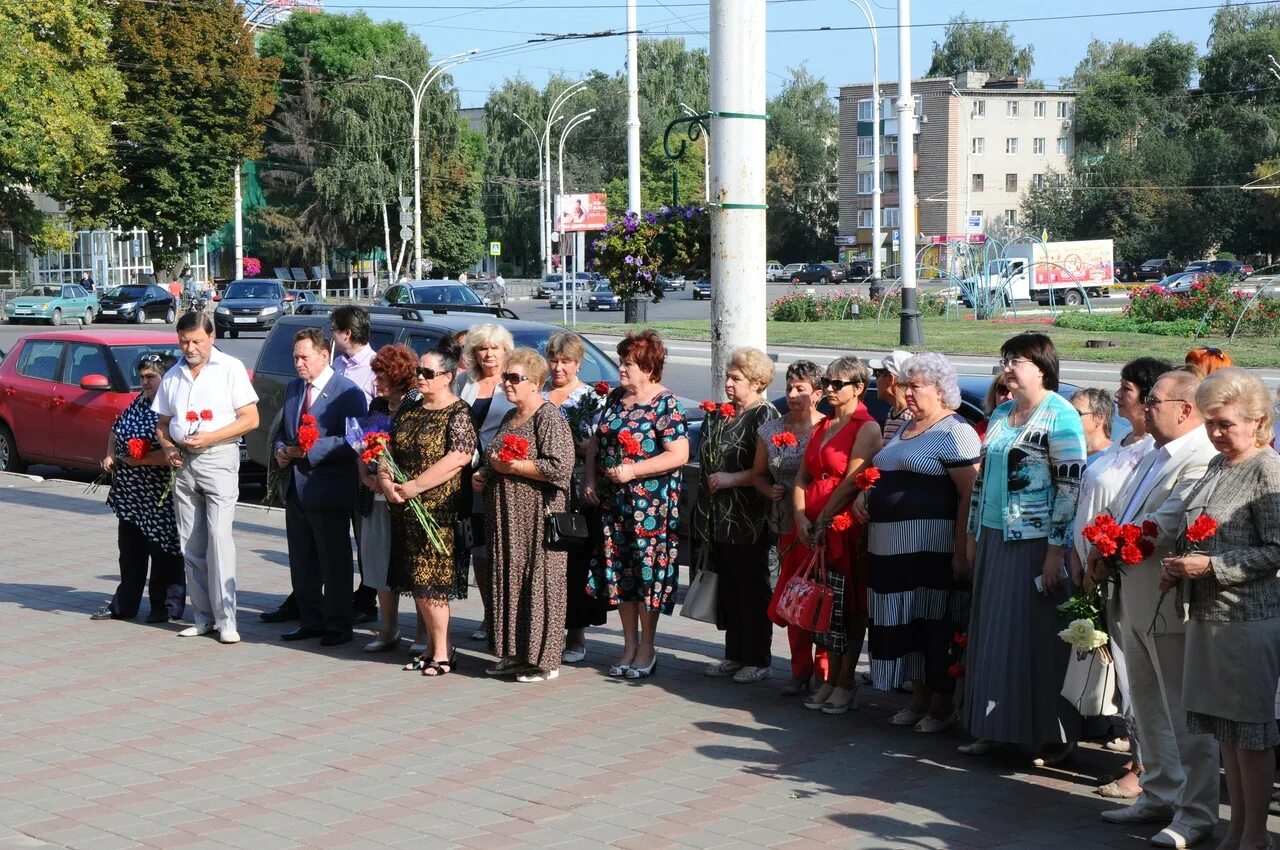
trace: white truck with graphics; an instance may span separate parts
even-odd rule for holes
[[[1053,242],[1021,242],[1006,246],[1000,258],[987,260],[985,280],[989,300],[993,302],[1034,301],[1041,305],[1077,305],[1083,303],[1082,291],[1092,298],[1106,296],[1113,281],[1113,242],[1109,239]],[[980,279],[968,278],[963,282],[962,296],[967,306],[972,306],[973,295],[981,289]]]

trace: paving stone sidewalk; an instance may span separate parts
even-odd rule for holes
[[[1124,758],[1088,745],[1063,769],[1034,770],[1025,759],[972,759],[956,754],[962,733],[926,736],[886,724],[905,696],[867,693],[859,710],[839,718],[803,710],[796,698],[782,698],[784,637],[777,635],[775,679],[754,686],[704,678],[700,667],[719,655],[719,635],[711,626],[675,617],[662,619],[657,675],[640,683],[612,680],[605,671],[621,642],[615,619],[591,633],[591,656],[553,682],[524,685],[487,678],[482,670],[491,660],[469,636],[478,618],[478,595],[455,605],[453,635],[461,650],[459,673],[435,681],[399,669],[408,652],[371,655],[360,652],[366,636],[336,650],[279,641],[285,627],[262,624],[256,614],[279,603],[289,586],[282,511],[241,508],[236,527],[241,645],[175,637],[180,625],[88,620],[117,584],[115,519],[104,505],[105,491],[89,496],[81,485],[0,477],[0,848],[376,848],[741,848],[1144,847],[1151,830],[1102,825],[1098,813],[1115,805],[1090,793],[1120,768]]]

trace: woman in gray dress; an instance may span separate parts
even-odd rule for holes
[[[1270,848],[1266,822],[1274,768],[1272,749],[1280,744],[1273,703],[1280,665],[1280,456],[1270,449],[1272,416],[1269,395],[1261,380],[1241,368],[1225,368],[1207,377],[1195,395],[1210,440],[1220,453],[1187,496],[1183,538],[1190,552],[1162,561],[1161,591],[1177,589],[1190,604],[1186,634],[1184,696],[1189,732],[1214,735],[1219,741],[1231,806],[1230,826],[1218,848]],[[1215,523],[1217,528],[1207,535],[1195,532]]]

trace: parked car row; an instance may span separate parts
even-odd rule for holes
[[[1128,263],[1116,262],[1114,276],[1117,281],[1126,282],[1130,280],[1138,282],[1161,281],[1183,272],[1235,276],[1237,280],[1242,279],[1253,272],[1253,266],[1232,259],[1199,260],[1189,263],[1184,267],[1171,260],[1163,258],[1148,259],[1135,269]]]
[[[808,283],[826,284],[865,279],[871,275],[871,261],[864,259],[856,259],[846,263],[833,262],[811,263],[794,263],[784,266],[776,262],[767,263],[765,277],[768,282]]]

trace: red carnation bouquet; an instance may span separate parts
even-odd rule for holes
[[[864,491],[872,489],[881,477],[881,472],[876,466],[870,466],[857,474],[855,478],[855,485],[859,490]]]
[[[320,435],[316,420],[311,414],[302,414],[297,434],[298,446],[305,453],[310,451],[318,440]]]
[[[503,436],[500,447],[496,453],[496,459],[508,464],[518,460],[528,459],[529,440],[514,434],[508,434]]]
[[[1099,515],[1083,529],[1082,536],[1095,547],[1110,568],[1123,572],[1124,565],[1134,565],[1151,556],[1155,550],[1152,539],[1158,536],[1159,528],[1152,520],[1144,520],[1141,525],[1129,523],[1119,524],[1110,514],[1104,513]]]
[[[773,435],[770,439],[775,448],[781,449],[787,447],[794,447],[798,445],[798,440],[792,432],[784,430],[777,434]]]
[[[396,483],[405,483],[410,479],[396,463],[390,451],[391,438],[389,433],[380,431],[365,431],[363,435],[364,450],[361,456],[362,462],[369,464],[376,461],[381,468],[386,468]],[[435,519],[427,510],[418,495],[407,500],[406,504],[421,525],[430,544],[439,554],[447,554],[448,551],[442,539],[439,526]]]
[[[581,443],[591,438],[597,419],[605,404],[605,399],[611,388],[607,382],[600,381],[593,385],[593,393],[583,393],[576,404],[562,409],[564,415],[571,427],[575,440]]]

